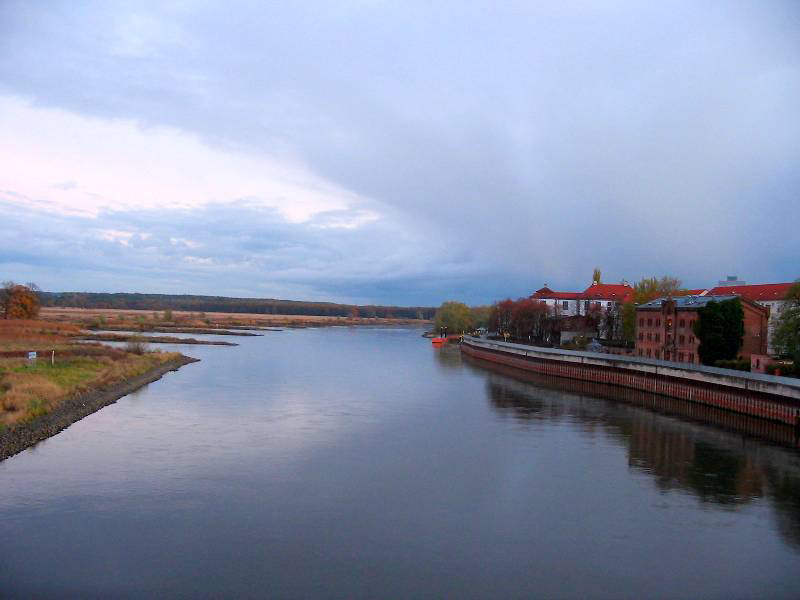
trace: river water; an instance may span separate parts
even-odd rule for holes
[[[202,359],[77,423],[60,434],[0,464],[0,596],[6,598],[89,597],[257,598],[797,598],[800,594],[800,452],[746,435],[661,413],[630,402],[527,378],[462,358],[456,346],[435,350],[417,329],[330,328],[289,330],[233,339],[239,347],[181,346],[183,352]]]

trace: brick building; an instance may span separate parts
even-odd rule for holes
[[[710,293],[703,296],[685,296],[673,298],[660,298],[638,306],[636,313],[637,332],[635,354],[642,357],[689,363],[699,363],[698,350],[699,343],[694,334],[693,327],[698,317],[697,310],[712,301],[720,302],[740,297],[744,314],[744,336],[740,356],[745,359],[749,359],[751,354],[766,354],[769,309],[743,297],[732,295],[711,295]]]

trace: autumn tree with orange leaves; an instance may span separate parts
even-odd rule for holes
[[[491,308],[489,320],[489,328],[501,334],[508,331],[511,327],[512,313],[514,305],[514,301],[509,298],[495,303]]]
[[[38,287],[32,283],[25,285],[16,283],[12,281],[5,281],[0,289],[0,315],[5,319],[34,319],[39,315],[40,303],[37,293]]]
[[[544,324],[551,313],[550,308],[544,302],[528,298],[521,298],[514,303],[511,312],[511,324],[518,339],[539,339],[543,336]]]

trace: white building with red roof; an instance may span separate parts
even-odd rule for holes
[[[551,307],[553,316],[565,318],[587,316],[599,309],[601,314],[605,315],[611,312],[617,315],[619,306],[624,303],[633,300],[634,294],[633,288],[626,283],[616,284],[606,284],[594,282],[582,292],[561,292],[552,290],[546,284],[530,296],[531,299],[538,300]],[[606,330],[607,322],[603,318],[598,326],[596,335],[604,338],[609,334]],[[576,331],[571,333],[577,335]],[[562,343],[564,338],[562,333]]]
[[[543,302],[552,308],[554,316],[575,316],[580,314],[580,307],[579,303],[581,295],[581,292],[558,292],[551,289],[545,283],[544,286],[532,294],[530,298]]]
[[[616,284],[607,284],[594,282],[581,293],[581,298],[584,304],[584,313],[588,312],[592,305],[596,305],[606,311],[626,302],[633,300],[634,294],[634,289],[626,283]]]
[[[760,304],[769,308],[770,312],[768,324],[768,341],[767,350],[769,354],[774,354],[774,349],[772,341],[776,325],[786,305],[786,297],[793,283],[754,284],[750,285],[743,283],[736,285],[730,284],[736,279],[729,277],[725,284],[709,290],[708,295],[729,294],[737,295]]]
[[[586,315],[594,307],[598,307],[605,312],[633,299],[634,291],[632,287],[626,283],[618,284],[606,284],[594,282],[582,292],[560,292],[550,289],[546,284],[529,297],[539,300],[554,308],[554,316],[567,316]]]

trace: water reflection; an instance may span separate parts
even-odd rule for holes
[[[518,371],[468,363],[454,345],[435,350],[418,330],[295,329],[274,335],[241,338],[239,347],[194,346],[190,354],[202,359],[79,422],[38,447],[0,463],[0,597],[145,597],[616,598],[711,598],[752,597],[793,598],[800,559],[798,452],[761,441],[765,434],[778,443],[786,432],[677,404],[667,399],[563,379],[527,377]]]
[[[488,398],[499,415],[523,421],[539,420],[575,423],[585,430],[601,430],[626,449],[630,468],[650,476],[659,490],[688,493],[700,502],[734,510],[760,499],[766,499],[773,510],[778,529],[786,542],[800,550],[800,457],[796,450],[764,445],[747,430],[752,420],[745,418],[739,422],[717,415],[726,427],[722,429],[696,423],[687,417],[697,417],[690,407],[682,407],[687,415],[681,415],[677,404],[668,398],[609,386],[540,376],[465,357],[470,367],[485,372]],[[796,445],[795,433],[773,430],[773,438]],[[736,434],[732,430],[733,423],[742,428]],[[673,413],[666,416],[665,406]]]
[[[458,345],[454,344],[448,344],[438,347],[431,345],[431,350],[436,360],[436,364],[443,370],[457,370],[462,368],[462,356]]]

